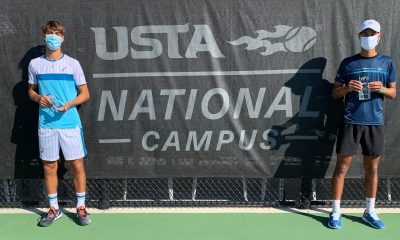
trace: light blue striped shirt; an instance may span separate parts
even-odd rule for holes
[[[85,76],[78,61],[64,54],[59,60],[52,61],[47,59],[43,56],[33,59],[29,65],[29,83],[32,84],[38,85],[39,93],[40,95],[45,96],[51,95],[64,103],[74,100],[78,94],[78,86],[86,84]],[[61,128],[65,129],[70,128],[82,127],[78,112],[75,106],[64,112],[60,112],[53,108],[49,108],[40,106],[39,113],[39,128]]]

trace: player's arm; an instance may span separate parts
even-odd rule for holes
[[[67,102],[65,103],[64,108],[62,112],[68,111],[67,110],[72,107],[79,105],[89,100],[89,91],[86,83],[82,85],[78,86],[78,95],[73,101]]]
[[[31,100],[38,103],[42,106],[47,107],[52,107],[52,104],[50,98],[46,96],[39,95],[37,92],[37,85],[33,84],[29,84],[28,87],[28,95]]]
[[[394,82],[390,83],[385,86],[382,85],[382,82],[379,81],[369,82],[369,88],[372,92],[373,91],[380,93],[384,96],[390,99],[395,99],[396,95],[396,83]]]
[[[350,80],[348,84],[346,85],[342,83],[335,81],[332,91],[332,96],[334,99],[338,99],[342,98],[348,93],[354,91],[361,91],[362,89],[362,85],[360,81],[356,80]]]
[[[386,97],[393,100],[394,99],[396,98],[396,83],[394,82],[392,83],[387,84],[387,86],[382,88],[381,91],[382,94]]]

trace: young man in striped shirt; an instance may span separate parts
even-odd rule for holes
[[[60,148],[61,148],[65,159],[70,165],[73,172],[73,177],[77,198],[77,214],[78,222],[82,225],[86,225],[90,223],[91,219],[85,208],[86,178],[83,160],[87,153],[85,148],[82,130],[82,126],[76,106],[85,102],[89,99],[89,93],[84,74],[78,61],[62,53],[61,49],[61,45],[64,40],[64,27],[62,23],[58,21],[49,21],[42,27],[43,39],[46,45],[45,54],[32,60],[29,65],[29,83],[28,94],[31,100],[39,103],[39,128],[38,132],[39,136],[40,157],[43,161],[45,182],[47,192],[50,204],[50,210],[40,220],[39,225],[47,227],[63,215],[58,206],[57,192],[58,184],[57,172]]]

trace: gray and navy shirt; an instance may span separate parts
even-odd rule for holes
[[[336,76],[335,81],[347,85],[350,80],[358,80],[362,79],[368,81],[366,82],[380,81],[385,88],[390,83],[395,82],[395,66],[393,61],[390,57],[380,54],[370,58],[363,57],[359,54],[352,56],[344,59],[341,63]],[[377,92],[371,92],[371,98],[367,100],[359,100],[359,92],[353,91],[345,95],[345,105],[344,122],[349,124],[370,125],[384,125],[383,102],[383,95]]]
[[[50,95],[55,97],[63,103],[74,100],[78,94],[78,87],[87,83],[81,67],[78,61],[64,54],[59,60],[49,60],[42,56],[31,60],[28,70],[29,72],[29,78],[28,82],[31,84],[38,85],[39,95],[46,96]],[[79,127],[82,128],[81,122],[76,107],[71,107],[67,112],[60,112],[52,108],[40,106],[39,113],[39,128],[61,128],[66,129]]]

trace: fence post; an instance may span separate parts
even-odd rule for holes
[[[197,187],[198,183],[198,179],[197,177],[193,177],[192,190],[192,201],[195,201],[196,199]]]
[[[264,203],[265,201],[266,192],[267,180],[266,178],[262,178],[261,181],[262,181],[261,194],[261,202]]]
[[[316,179],[313,178],[312,181],[312,200],[315,201],[317,200],[316,185]]]
[[[284,203],[285,199],[285,197],[284,190],[285,192],[284,186],[285,182],[284,184],[284,180],[285,179],[281,178],[279,180],[279,201],[280,203]]]
[[[248,199],[247,186],[247,182],[246,178],[242,178],[243,194],[244,199],[247,203]]]
[[[297,202],[296,203],[296,207],[299,208],[303,209],[310,208],[310,201],[312,189],[312,179],[310,178],[302,178],[301,181],[301,187],[300,196]]]
[[[173,179],[174,178],[170,177],[168,179],[168,188],[169,196],[169,200],[172,201],[174,200],[174,196],[173,183]]]
[[[126,201],[127,199],[127,191],[128,185],[126,177],[123,181],[124,185],[123,186],[123,200]]]
[[[391,190],[391,178],[387,178],[387,193],[388,201],[392,201]]]
[[[11,202],[10,193],[10,191],[8,181],[7,179],[3,179],[3,186],[6,199],[6,202],[9,203]]]

